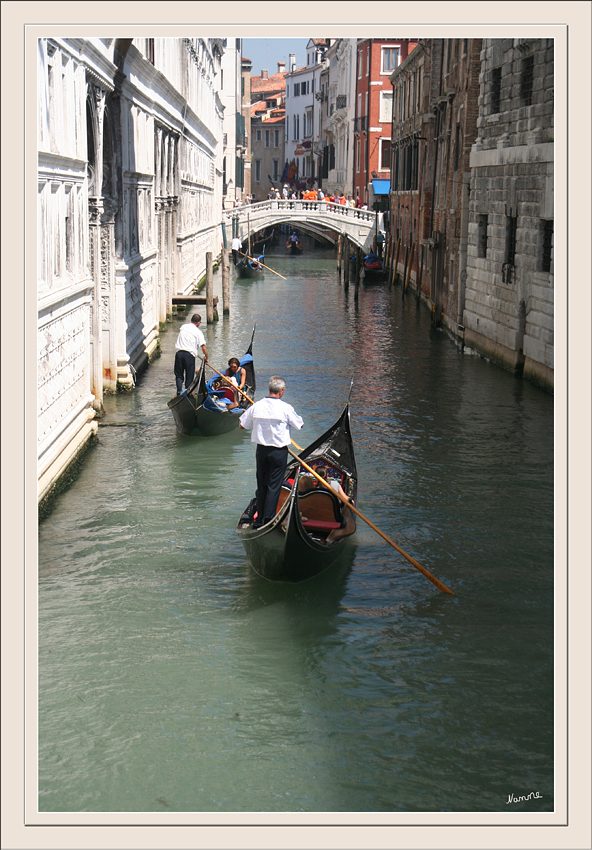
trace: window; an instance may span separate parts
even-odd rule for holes
[[[359,137],[356,141],[356,172],[359,173],[360,169],[360,139]]]
[[[457,123],[456,126],[455,145],[454,150],[454,171],[458,171],[460,159],[461,141],[462,136],[461,131],[460,123]]]
[[[392,117],[393,92],[388,92],[380,91],[380,114],[379,121],[382,123],[392,123]]]
[[[517,216],[506,216],[506,233],[505,256],[505,261],[502,268],[502,281],[508,285],[513,282],[513,276],[515,261],[517,237]]]
[[[259,159],[255,160],[255,182],[261,182],[261,161],[262,160]]]
[[[265,132],[265,147],[268,148],[270,147],[270,130],[266,129]]]
[[[262,138],[262,131],[261,129],[257,129],[256,132],[256,141],[261,142]]]
[[[273,159],[272,163],[273,169],[272,171],[273,179],[274,184],[278,182],[279,178],[279,160],[277,159]]]
[[[553,243],[554,221],[552,220],[544,220],[542,223],[542,238],[540,270],[543,272],[551,272],[552,252]]]
[[[379,170],[390,170],[391,143],[391,139],[380,138],[380,145]]]
[[[477,242],[477,256],[480,258],[486,258],[487,252],[488,222],[488,215],[482,214],[478,215],[477,226],[478,224]]]
[[[523,105],[528,106],[532,105],[533,85],[534,61],[534,57],[528,56],[522,60],[520,84],[520,94]]]
[[[153,64],[155,59],[154,54],[154,38],[146,38],[146,56],[147,60]]]
[[[500,112],[501,106],[501,82],[502,70],[501,67],[492,69],[491,98],[491,114],[496,114]]]
[[[357,61],[358,67],[358,79],[361,79],[362,75],[363,54],[361,50],[358,53],[357,57],[358,63]]]
[[[382,47],[381,54],[381,74],[390,74],[395,70],[399,63],[400,51],[400,47]]]
[[[276,148],[280,146],[280,132],[277,128],[274,131],[274,147],[277,147]]]
[[[294,96],[296,97],[300,95],[300,83],[295,83],[294,86]]]

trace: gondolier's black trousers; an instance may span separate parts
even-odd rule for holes
[[[177,394],[181,393],[183,386],[183,380],[185,380],[185,388],[188,389],[195,376],[195,356],[190,352],[183,350],[178,350],[175,355],[174,367],[174,371],[176,383]]]
[[[284,479],[287,465],[288,453],[287,447],[278,447],[258,445],[256,450],[257,482],[256,500],[257,504],[257,514],[256,525],[264,524],[271,520],[275,515],[282,483]]]

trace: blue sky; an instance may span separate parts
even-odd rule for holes
[[[296,67],[301,67],[306,64],[306,48],[309,38],[243,38],[242,56],[252,61],[252,76],[260,76],[262,70],[267,70],[270,75],[277,73],[277,62],[282,61],[286,63],[286,70],[289,70],[289,54],[293,52],[296,56]]]

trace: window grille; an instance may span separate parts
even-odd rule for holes
[[[532,105],[534,66],[534,56],[529,56],[522,59],[522,64],[520,86],[520,94],[523,105],[528,106]]]
[[[491,114],[498,114],[501,110],[501,81],[502,69],[501,68],[494,68],[492,72],[491,103]]]
[[[541,270],[544,272],[550,272],[551,268],[552,248],[553,242],[554,224],[554,220],[545,220],[543,223],[542,258],[541,265]]]
[[[488,215],[484,214],[478,216],[478,258],[485,258],[487,254],[488,219]]]

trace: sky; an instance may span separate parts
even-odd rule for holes
[[[251,75],[260,76],[262,70],[267,70],[270,76],[277,73],[277,63],[281,61],[285,62],[287,71],[289,68],[289,55],[293,52],[296,56],[296,67],[301,67],[306,64],[306,48],[309,38],[243,38],[242,56],[252,61],[252,68]]]

